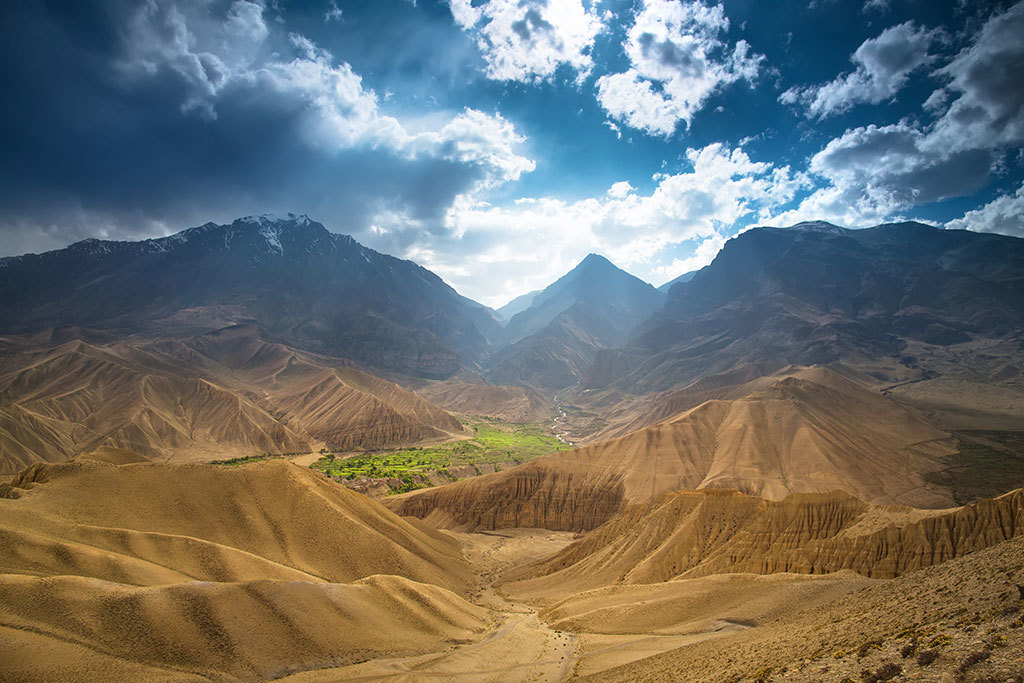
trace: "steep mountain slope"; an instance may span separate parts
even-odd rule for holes
[[[15,480],[14,499],[0,499],[0,626],[5,644],[0,676],[19,678],[18,671],[65,680],[118,677],[264,680],[292,672],[362,661],[368,657],[409,654],[446,647],[451,639],[469,640],[487,626],[487,612],[463,600],[471,576],[455,540],[395,516],[375,502],[298,466],[278,461],[234,467],[145,463],[119,466],[84,462],[36,466]]]
[[[509,321],[517,314],[528,309],[537,295],[542,291],[536,290],[517,297],[495,310],[506,324]]]
[[[685,283],[691,281],[698,271],[690,271],[680,275],[658,287],[658,291],[667,294],[673,285],[680,283]]]
[[[537,527],[561,530],[594,529],[626,506],[649,501],[663,493],[677,489],[726,488],[778,500],[796,492],[846,491],[874,503],[942,507],[954,505],[950,491],[928,481],[926,475],[940,470],[955,449],[950,436],[889,400],[827,369],[815,368],[791,372],[745,397],[732,400],[711,400],[651,426],[614,439],[538,459],[507,471],[390,499],[386,503],[400,514],[434,518],[449,525],[472,528]]]
[[[205,332],[238,323],[256,322],[278,338],[305,349],[350,357],[384,369],[442,378],[483,358],[500,328],[492,311],[459,295],[434,274],[413,263],[379,253],[358,244],[351,237],[335,234],[307,217],[290,215],[280,218],[265,216],[239,219],[229,225],[207,224],[164,238],[133,242],[87,240],[55,252],[0,259],[0,332],[24,333],[71,325],[123,332],[143,332],[157,335]]]
[[[549,420],[554,410],[552,403],[540,393],[527,387],[517,386],[493,386],[479,381],[473,382],[459,381],[454,378],[443,382],[434,382],[416,390],[417,395],[422,396],[433,404],[456,413],[499,418],[508,422],[528,423]]]
[[[488,362],[487,378],[497,384],[526,384],[554,390],[575,384],[591,363],[598,350],[617,346],[637,324],[644,320],[662,304],[663,295],[648,284],[617,268],[603,257],[592,253],[570,272],[533,297],[529,307],[513,316],[506,326],[503,338],[507,347],[496,353]]]
[[[0,356],[0,472],[13,472],[37,461],[57,462],[104,447],[128,450],[149,458],[221,459],[238,455],[308,451],[317,443],[339,449],[376,448],[442,438],[463,432],[462,424],[442,410],[391,383],[350,367],[351,362],[303,353],[263,339],[255,327],[230,328],[187,339],[130,342],[96,345],[77,340],[50,348],[29,347]]]
[[[840,362],[873,374],[883,383],[959,374],[995,381],[1021,381],[1024,306],[1024,240],[999,235],[937,229],[915,223],[888,224],[865,230],[847,230],[819,222],[783,229],[757,228],[731,239],[710,265],[671,289],[665,307],[638,329],[620,351],[603,352],[583,386],[598,389],[612,384],[633,394],[667,390],[709,375],[750,370],[762,375],[790,364],[818,364]]]

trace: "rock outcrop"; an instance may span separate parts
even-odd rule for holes
[[[647,505],[633,506],[559,553],[515,576],[520,591],[543,593],[546,587],[582,590],[617,584],[644,584],[729,573],[773,574],[777,573],[822,574],[851,570],[869,578],[891,578],[950,560],[1024,534],[1024,489],[947,511],[925,511],[895,506],[872,506],[844,493],[792,495],[781,501],[769,501],[730,491],[703,490],[670,493]]]

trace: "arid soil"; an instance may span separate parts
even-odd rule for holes
[[[524,528],[469,532],[438,531],[417,518],[400,518],[375,501],[282,459],[233,467],[119,462],[125,455],[109,449],[70,464],[33,466],[10,481],[0,502],[0,680],[91,680],[110,677],[135,680],[455,680],[464,681],[653,680],[701,680],[858,680],[899,667],[904,680],[976,680],[1011,680],[1024,673],[1024,538],[1024,491],[949,511],[874,506],[849,497],[801,496],[777,504],[736,493],[684,492],[632,510],[588,534]],[[808,565],[798,559],[859,556],[844,566]],[[757,565],[743,558],[748,548],[759,548],[764,557],[797,559]],[[705,559],[688,567],[679,563],[685,557]]]

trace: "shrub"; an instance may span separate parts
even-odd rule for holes
[[[866,670],[861,673],[861,678],[864,683],[879,683],[891,680],[902,673],[902,667],[895,663],[891,662],[883,665],[875,672],[871,672]]]
[[[919,653],[917,660],[918,665],[923,666],[927,666],[936,660],[939,654],[937,650],[932,649],[928,650],[924,650]]]
[[[905,659],[910,657],[916,653],[918,648],[918,643],[916,639],[915,639],[905,645],[900,651],[901,657]]]
[[[990,651],[977,651],[972,653],[961,662],[958,668],[958,673],[962,674],[973,666],[986,660],[990,657]]]
[[[865,642],[858,648],[856,653],[858,658],[863,658],[869,654],[873,650],[880,650],[883,641],[879,639],[880,640],[873,640]]]

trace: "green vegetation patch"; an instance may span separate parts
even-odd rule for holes
[[[328,452],[310,467],[331,477],[351,480],[364,478],[379,479],[396,478],[404,483],[392,492],[397,493],[424,487],[414,479],[418,475],[437,473],[451,481],[458,478],[449,471],[454,467],[513,462],[517,464],[559,451],[571,448],[554,437],[543,424],[508,423],[493,419],[472,419],[464,421],[475,435],[467,440],[422,447],[410,447],[402,450],[373,452],[344,458]]]
[[[982,498],[990,498],[1024,486],[1024,431],[1003,431],[971,430],[954,433],[959,441],[959,451],[950,458],[948,467],[943,470],[925,475],[928,481],[950,489],[957,504],[966,504]]]
[[[243,456],[229,459],[211,461],[210,464],[230,466],[237,466],[271,459],[286,458],[301,455],[308,455],[309,451],[304,452],[272,453],[266,453],[247,456]]]

